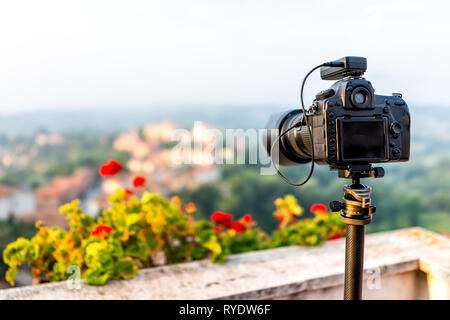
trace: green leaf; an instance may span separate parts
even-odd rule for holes
[[[85,274],[86,283],[90,285],[103,285],[106,283],[109,278],[109,272],[102,270],[98,269],[94,270],[95,269],[89,269]]]
[[[49,280],[53,281],[57,281],[66,280],[68,276],[67,277],[66,272],[67,268],[66,263],[62,262],[56,262],[53,266],[53,273],[52,271],[50,278],[49,276]]]
[[[123,257],[124,253],[123,247],[122,246],[120,242],[116,240],[109,240],[107,249],[110,254],[114,257],[119,258]]]
[[[138,266],[135,261],[131,258],[127,257],[121,259],[115,264],[114,269],[114,277],[117,278],[126,279],[130,279],[136,276],[138,268]]]
[[[139,214],[127,214],[126,217],[125,222],[127,227],[130,227],[135,224],[139,222],[140,221],[140,217]]]
[[[125,251],[125,254],[128,256],[140,259],[140,260],[145,261],[148,259],[149,252],[148,251],[148,246],[142,241],[137,240],[130,243],[127,243]]]
[[[193,258],[198,260],[203,258],[207,255],[208,251],[206,248],[202,247],[195,247],[192,252],[192,256]]]
[[[98,270],[102,270],[109,271],[113,266],[113,259],[110,252],[107,248],[108,244],[104,242],[103,243],[99,242],[91,242],[86,248],[84,257],[85,263],[89,269]]]
[[[13,266],[9,268],[8,269],[6,272],[5,278],[8,282],[10,285],[14,286],[15,283],[14,282],[15,277],[18,272],[18,270],[17,266]]]
[[[39,247],[36,245],[31,243],[31,241],[24,238],[19,238],[14,242],[10,243],[5,249],[3,253],[3,259],[6,264],[10,266],[15,265],[20,265],[26,262],[30,263],[36,259],[38,255],[39,251]]]
[[[145,235],[146,242],[148,246],[151,251],[155,251],[160,245],[160,243],[162,240],[152,233],[149,233]]]
[[[220,254],[213,254],[212,257],[212,262],[215,264],[219,264],[225,262],[228,255],[226,254],[222,253]]]

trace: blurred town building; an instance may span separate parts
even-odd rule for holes
[[[80,197],[85,213],[95,216],[108,205],[108,198],[119,188],[132,188],[131,182],[134,176],[141,175],[147,179],[146,190],[168,196],[185,188],[194,188],[202,184],[209,183],[219,180],[221,175],[221,163],[234,156],[233,150],[222,149],[217,161],[215,145],[222,147],[222,143],[212,132],[207,124],[196,122],[192,128],[182,129],[172,121],[150,124],[121,133],[113,140],[112,145],[115,150],[129,154],[129,159],[125,165],[128,171],[101,180],[96,168],[81,167],[71,175],[60,175],[52,177],[49,182],[36,188],[34,191],[18,189],[7,186],[0,186],[0,219],[13,214],[26,221],[40,220],[49,225],[67,226],[67,220],[59,212],[60,206]],[[47,146],[57,146],[65,143],[64,137],[58,134],[53,134],[41,129],[35,136],[31,147],[19,142],[13,149],[0,147],[0,179],[3,170],[7,170],[12,165],[16,167],[25,167],[36,154],[38,149]],[[181,130],[186,134],[177,139],[177,130]]]
[[[23,190],[16,188],[4,185],[0,185],[0,219],[6,219],[10,215],[14,215],[18,217],[23,216],[32,212],[36,209],[36,201],[34,196],[31,190]]]
[[[59,212],[59,208],[60,206],[73,200],[84,196],[88,190],[94,186],[97,176],[96,170],[92,168],[83,167],[76,170],[74,174],[69,176],[56,176],[47,184],[36,189],[35,193],[37,208],[32,212],[23,216],[23,219],[27,221],[35,221],[40,220],[49,225],[67,226],[67,220]]]

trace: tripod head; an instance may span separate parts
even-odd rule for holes
[[[355,164],[351,164],[345,167],[335,167],[330,170],[338,170],[338,178],[350,178],[354,180],[362,178],[382,178],[384,175],[384,169],[381,167],[377,167],[373,168],[371,164],[361,164],[357,165]]]
[[[352,225],[365,225],[371,223],[372,219],[372,215],[376,210],[376,206],[372,204],[370,196],[372,192],[372,188],[359,182],[361,178],[380,178],[384,176],[384,169],[380,167],[373,168],[371,164],[365,164],[355,165],[351,164],[346,167],[337,167],[332,169],[338,170],[338,176],[341,178],[352,178],[352,184],[347,184],[343,186],[344,196],[341,201],[334,201],[330,202],[330,209],[334,212],[341,211],[341,215],[340,218],[342,222]]]

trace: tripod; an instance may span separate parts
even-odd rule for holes
[[[362,296],[363,267],[364,251],[365,225],[371,223],[373,214],[377,208],[372,203],[370,196],[372,191],[371,187],[361,184],[360,179],[368,177],[379,178],[384,177],[384,171],[382,167],[372,168],[370,164],[366,165],[352,166],[343,169],[338,167],[338,174],[340,178],[352,178],[352,184],[343,186],[344,195],[342,202],[338,201],[331,201],[330,206],[332,212],[341,211],[340,220],[346,224],[346,232],[345,267],[344,290],[344,300],[361,300]]]

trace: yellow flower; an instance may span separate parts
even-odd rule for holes
[[[277,209],[274,213],[275,218],[280,221],[279,228],[283,228],[287,225],[296,221],[295,216],[299,216],[303,213],[303,209],[297,202],[296,198],[292,195],[287,195],[283,198],[277,198],[274,203],[275,203]]]
[[[121,239],[124,243],[125,242],[129,239],[130,233],[129,235],[129,230],[127,229],[125,229],[123,233],[123,235]]]
[[[37,220],[39,221],[36,221],[35,226],[37,229],[41,229],[39,228],[43,227],[44,224],[43,223],[41,220]]]
[[[177,196],[173,196],[170,201],[172,203],[170,204],[177,205],[175,206],[181,207],[181,199]]]
[[[161,212],[156,214],[151,212],[147,214],[146,218],[147,222],[151,225],[153,229],[163,226],[166,224],[166,220],[164,214]]]

